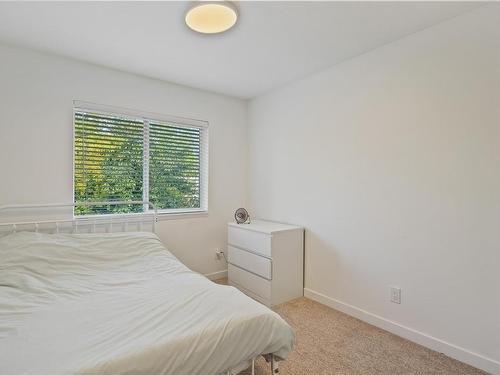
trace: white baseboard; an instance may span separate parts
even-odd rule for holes
[[[224,271],[213,272],[215,273],[204,274],[204,276],[211,280],[215,280],[227,277],[227,270],[222,270]]]
[[[325,305],[340,311],[404,338],[431,349],[492,374],[500,375],[500,363],[492,359],[470,351],[466,349],[439,339],[389,320],[377,315],[356,307],[332,298],[308,288],[304,288],[304,296]]]

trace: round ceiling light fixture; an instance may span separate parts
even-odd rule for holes
[[[237,7],[232,2],[226,1],[197,1],[191,5],[185,16],[185,21],[189,28],[197,32],[207,34],[214,34],[221,33],[230,29],[236,24],[238,17]]]

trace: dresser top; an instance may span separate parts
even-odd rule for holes
[[[238,228],[260,232],[268,234],[292,230],[302,230],[302,227],[293,225],[280,223],[256,219],[252,219],[250,224],[238,224],[234,222],[227,223],[229,226]]]

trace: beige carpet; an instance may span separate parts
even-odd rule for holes
[[[296,334],[295,347],[288,360],[280,364],[280,375],[325,374],[445,374],[449,375],[484,374],[484,372],[399,337],[335,310],[305,298],[301,298],[278,306],[274,310],[282,316],[293,328]],[[257,362],[256,371],[258,375],[270,374],[270,368],[261,357]],[[228,280],[222,279],[217,281],[224,285]],[[245,374],[251,374],[248,370]]]

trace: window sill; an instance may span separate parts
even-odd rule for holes
[[[208,211],[199,211],[185,212],[187,211],[181,212],[163,212],[159,211],[157,215],[157,220],[160,221],[172,220],[181,219],[191,219],[195,218],[208,217],[209,214]]]
[[[153,211],[149,211],[147,212],[129,213],[113,214],[91,215],[77,215],[73,216],[73,220],[84,222],[90,222],[94,221],[96,222],[113,220],[120,221],[120,219],[125,221],[129,220],[133,220],[135,218],[139,220],[143,216],[151,216],[153,213]],[[173,220],[180,219],[188,219],[204,217],[208,217],[209,214],[208,211],[183,211],[173,212],[163,211],[158,210],[157,215],[157,221]]]

